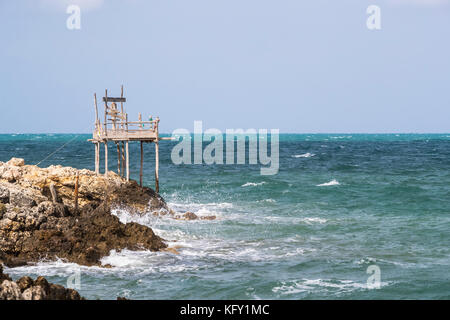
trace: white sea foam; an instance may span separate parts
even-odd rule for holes
[[[244,184],[241,187],[257,186],[259,186],[265,184],[266,182],[255,183],[251,182],[248,182]]]
[[[368,290],[366,283],[361,283],[355,282],[351,280],[343,280],[321,279],[300,279],[302,280],[285,281],[281,282],[279,286],[274,287],[272,290],[273,292],[278,293],[282,295],[286,295],[299,293],[311,291],[330,290],[335,290],[339,293],[343,293],[358,290]],[[388,285],[388,282],[382,282],[381,285],[382,286]]]
[[[330,181],[329,182],[317,185],[318,186],[331,186],[340,185],[340,183],[336,180],[334,179]]]
[[[315,156],[315,154],[311,153],[308,152],[308,153],[296,155],[294,155],[291,157],[298,158],[309,158]]]
[[[327,220],[322,218],[314,217],[305,217],[307,218],[303,218],[302,221],[308,224],[312,224],[316,223],[323,224],[327,222]]]

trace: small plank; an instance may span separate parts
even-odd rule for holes
[[[124,97],[103,97],[103,101],[106,102],[126,102],[126,98]]]

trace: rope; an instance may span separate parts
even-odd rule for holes
[[[79,134],[64,144],[56,150],[48,155],[48,156],[43,159],[34,165],[38,166],[44,161],[46,160],[61,150],[70,143],[80,136],[80,134]]]

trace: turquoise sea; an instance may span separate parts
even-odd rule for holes
[[[172,246],[181,245],[180,254],[124,251],[112,253],[102,261],[111,264],[113,268],[84,267],[62,261],[41,262],[37,265],[5,270],[14,277],[44,275],[51,281],[66,285],[69,276],[80,274],[80,293],[88,299],[115,299],[118,295],[134,299],[450,299],[450,134],[282,134],[280,138],[280,169],[276,176],[260,176],[260,165],[173,165],[169,155],[176,142],[166,141],[161,142],[160,180],[162,195],[171,207],[179,211],[191,211],[200,215],[217,215],[216,221],[181,221],[150,216],[132,217],[126,212],[114,212],[124,221],[137,221],[151,227]],[[6,161],[13,157],[25,158],[27,164],[36,164],[60,147],[66,145],[39,165],[45,167],[53,164],[94,169],[94,147],[86,141],[90,135],[54,134],[0,135],[0,161]],[[145,145],[145,185],[153,186],[154,150],[153,145]],[[131,177],[138,180],[139,160],[139,144],[131,144]],[[380,289],[367,287],[369,265],[380,269]],[[116,167],[115,151],[111,144],[109,169]]]

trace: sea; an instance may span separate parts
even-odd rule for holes
[[[160,193],[171,208],[178,212],[190,211],[200,216],[215,215],[218,219],[185,221],[151,215],[135,216],[123,210],[113,211],[124,223],[134,221],[150,227],[172,247],[178,246],[179,253],[122,250],[114,251],[102,259],[102,264],[110,264],[113,268],[87,267],[61,260],[40,262],[34,265],[5,269],[15,280],[25,275],[35,277],[42,275],[52,282],[75,287],[86,299],[115,299],[119,296],[131,299],[450,299],[450,134],[281,134],[279,138],[279,172],[274,175],[261,175],[259,164],[174,164],[170,155],[177,141],[160,141]],[[57,165],[94,169],[94,146],[87,140],[92,136],[85,134],[2,134],[0,138],[0,162],[15,157],[24,158],[27,164],[38,164],[42,167]],[[144,144],[144,185],[154,187],[154,145]],[[130,174],[132,179],[139,179],[140,147],[138,143],[130,143]],[[113,170],[117,165],[115,146],[111,143],[109,169]],[[102,151],[101,168],[104,160]]]

